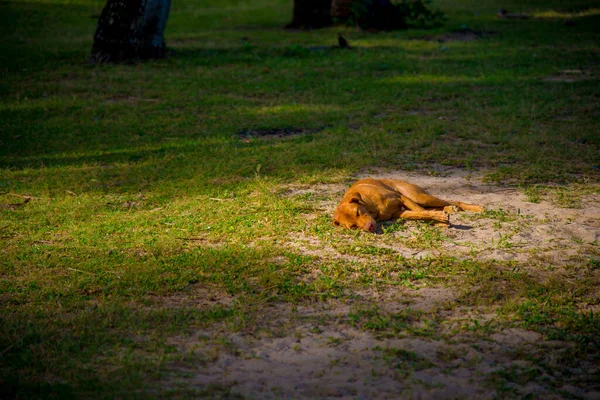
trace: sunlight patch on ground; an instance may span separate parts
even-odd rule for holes
[[[487,81],[489,79],[485,77],[450,76],[445,75],[417,74],[413,75],[403,75],[386,78],[379,81],[379,83],[390,84],[404,83],[408,84],[423,83],[479,83]]]
[[[600,8],[590,8],[586,10],[563,11],[555,10],[551,10],[534,13],[534,17],[539,18],[560,18],[567,19],[576,18],[589,17],[593,16],[600,15]]]
[[[313,105],[301,104],[286,104],[288,105],[264,106],[257,109],[255,107],[248,112],[260,115],[284,115],[292,113],[299,113],[324,112],[339,112],[342,107],[328,104],[317,104]]]

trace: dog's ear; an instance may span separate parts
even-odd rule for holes
[[[360,193],[354,193],[352,197],[349,202],[352,203],[363,204],[363,201],[361,196]]]

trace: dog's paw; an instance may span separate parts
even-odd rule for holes
[[[447,211],[443,210],[445,211],[438,212],[438,218],[436,218],[437,222],[448,225],[450,224],[450,215]]]
[[[444,207],[443,211],[447,213],[454,213],[459,212],[462,210],[457,206],[453,205],[449,205]]]

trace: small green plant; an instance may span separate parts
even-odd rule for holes
[[[471,321],[467,322],[464,327],[465,329],[480,335],[486,336],[494,332],[496,324],[495,319],[490,319],[486,321],[482,324],[478,319],[473,318]]]
[[[333,347],[334,347],[338,346],[342,344],[344,340],[342,338],[338,337],[329,337],[328,340],[328,344]]]
[[[396,252],[392,249],[387,248],[361,244],[354,244],[352,245],[346,245],[338,247],[339,251],[344,254],[363,255],[392,255]]]
[[[389,234],[389,233],[406,231],[408,229],[405,221],[399,220],[396,221],[392,223],[386,223],[382,224],[382,230],[384,234]]]
[[[533,185],[527,187],[523,190],[526,197],[527,197],[527,201],[531,202],[532,203],[539,203],[542,199],[545,191],[543,187],[537,185]]]
[[[445,362],[450,362],[454,360],[459,359],[462,355],[456,348],[449,346],[445,347],[440,347],[436,352],[437,358]]]
[[[401,371],[406,375],[411,371],[417,371],[434,367],[436,365],[424,357],[412,351],[410,351],[400,348],[395,348],[391,347],[387,348],[375,347],[374,350],[381,351],[383,360],[388,364],[393,366],[397,370]]]
[[[513,366],[503,368],[496,371],[492,374],[492,380],[497,381],[504,381],[518,384],[518,385],[522,386],[535,379],[542,375],[542,371],[538,368],[532,367],[524,367],[516,365],[511,365]]]
[[[499,237],[495,242],[493,237],[492,240],[492,246],[494,246],[494,244],[497,248],[504,249],[510,249],[514,247],[514,243],[510,241],[511,236],[506,234],[504,236],[502,233],[498,233]]]
[[[552,199],[555,204],[562,208],[581,208],[582,204],[580,195],[572,189],[568,188],[557,188],[552,191]]]
[[[405,313],[391,314],[386,314],[375,308],[368,309],[358,309],[349,313],[348,316],[349,322],[354,326],[361,327],[367,330],[374,331],[380,334],[389,335],[393,336],[406,329],[410,315]]]
[[[514,221],[517,217],[517,216],[501,208],[496,209],[498,210],[490,209],[486,209],[480,216],[495,219],[499,222],[507,222]]]
[[[444,228],[435,226],[424,222],[416,222],[416,230],[412,231],[412,235],[406,242],[407,245],[413,248],[422,249],[434,249],[441,245],[446,238]]]

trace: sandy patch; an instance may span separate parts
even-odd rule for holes
[[[582,81],[592,79],[596,79],[599,71],[591,70],[562,70],[555,74],[543,78],[543,81],[548,82],[561,82],[570,83]]]
[[[449,200],[456,200],[483,205],[488,213],[478,214],[464,212],[451,214],[452,227],[443,232],[446,237],[441,246],[433,251],[413,249],[399,244],[391,247],[405,257],[419,257],[442,254],[466,258],[471,257],[486,259],[511,260],[528,265],[561,265],[579,263],[592,257],[598,257],[598,242],[600,238],[600,195],[583,196],[580,203],[582,208],[561,208],[546,199],[537,203],[528,202],[526,196],[515,188],[497,186],[483,183],[481,176],[458,170],[447,170],[434,176],[410,172],[394,173],[373,173],[357,176],[357,180],[366,177],[400,179],[418,184],[431,194]],[[415,223],[407,221],[408,231],[392,233],[398,238],[410,236]],[[320,206],[332,215],[336,201],[326,201]],[[347,188],[342,188],[337,194],[340,199]],[[313,247],[318,248],[318,243],[312,243]]]
[[[457,30],[443,34],[431,36],[423,36],[412,38],[410,39],[415,40],[436,41],[442,43],[456,41],[471,41],[494,36],[496,32],[477,31],[466,28],[464,29]]]
[[[504,329],[497,323],[495,311],[457,306],[454,302],[460,298],[460,288],[437,286],[417,289],[394,287],[378,290],[367,288],[355,292],[347,298],[303,304],[275,304],[264,311],[250,331],[233,333],[220,324],[185,337],[174,337],[170,342],[182,352],[192,354],[201,361],[169,365],[170,376],[163,385],[168,388],[193,388],[204,390],[214,385],[249,399],[371,399],[554,398],[600,398],[599,367],[590,357],[573,356],[574,343],[547,340],[539,333],[517,328]],[[409,172],[373,173],[357,176],[401,179],[416,183],[438,197],[484,205],[488,211],[483,214],[461,213],[451,215],[452,227],[443,231],[444,238],[438,247],[419,249],[406,244],[419,228],[418,223],[406,222],[406,229],[374,236],[380,246],[407,257],[441,256],[512,261],[521,268],[550,273],[571,266],[580,266],[599,255],[598,240],[600,236],[600,195],[583,196],[578,209],[562,209],[547,200],[532,204],[518,189],[485,184],[480,176],[463,171],[441,170],[433,176]],[[281,196],[304,196],[314,209],[313,218],[330,214],[349,185],[287,186]],[[369,256],[345,254],[325,240],[304,233],[289,236],[289,249],[315,257],[361,264],[369,260]],[[353,316],[360,310],[374,309],[384,318],[406,316],[406,328],[392,337],[357,323]],[[231,303],[232,299],[206,289],[189,298],[184,295],[164,301],[171,305],[187,305],[198,301],[200,307]]]
[[[520,397],[531,395],[535,398],[564,398],[556,393],[556,383],[565,397],[594,398],[595,392],[570,385],[560,385],[560,374],[577,373],[589,379],[598,371],[598,367],[585,363],[575,363],[569,366],[559,365],[572,346],[543,340],[541,334],[519,329],[506,329],[484,339],[466,330],[447,339],[424,337],[383,338],[371,332],[358,329],[348,324],[342,317],[323,319],[323,315],[334,315],[341,305],[331,301],[328,305],[305,306],[294,310],[287,306],[278,307],[276,320],[263,321],[266,329],[284,321],[290,326],[285,335],[275,335],[265,332],[254,335],[220,332],[201,332],[173,343],[185,349],[193,348],[203,361],[197,367],[173,365],[172,369],[186,376],[180,378],[174,377],[165,385],[204,388],[211,385],[230,388],[231,392],[252,399],[301,399],[305,398],[344,399],[449,399],[480,398],[489,399],[504,395]],[[538,359],[543,359],[550,365],[561,371],[558,377],[541,367]],[[210,341],[230,343],[228,348],[217,352]],[[474,316],[483,322],[494,319],[492,315]]]

